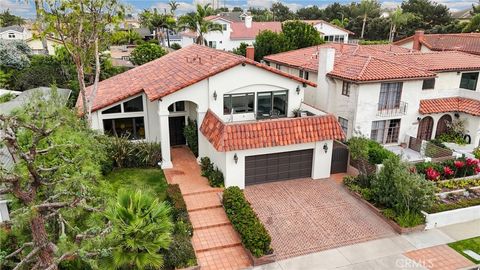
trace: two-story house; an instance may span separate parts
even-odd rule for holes
[[[425,140],[432,139],[446,131],[448,122],[455,118],[465,119],[468,138],[473,145],[478,145],[480,140],[480,86],[478,82],[480,67],[480,57],[457,51],[421,53],[392,45],[376,45],[370,46],[339,44],[328,44],[267,56],[264,61],[280,70],[305,78],[318,84],[316,91],[306,91],[305,101],[330,113],[335,113],[348,138],[358,132],[383,144],[393,144],[408,143],[411,136]]]
[[[315,27],[316,30],[320,32],[321,35],[326,42],[349,43],[349,35],[354,35],[354,33],[350,31],[338,26],[323,20],[303,20],[303,22],[308,23]]]
[[[188,118],[198,123],[198,135],[199,157],[209,157],[224,174],[226,186],[238,186],[242,188],[249,184],[306,177],[317,179],[329,177],[333,150],[333,140],[345,138],[343,132],[335,117],[303,103],[307,85],[315,87],[315,83],[253,61],[253,48],[249,48],[248,58],[198,45],[191,45],[158,59],[100,82],[93,104],[92,128],[108,134],[128,137],[133,140],[161,141],[162,168],[172,168],[170,147],[187,144],[182,131]],[[81,107],[81,98],[76,104]],[[91,87],[86,92],[93,91]]]

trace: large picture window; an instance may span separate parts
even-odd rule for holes
[[[470,73],[462,73],[461,81],[460,84],[460,88],[472,90],[476,90],[479,74],[478,72],[472,72]]]
[[[224,95],[224,114],[227,115],[232,113],[234,114],[245,113],[249,113],[254,112],[254,93],[243,93],[241,94],[228,94]]]
[[[397,82],[395,83],[382,83],[381,86],[380,94],[379,99],[378,110],[392,109],[400,107],[402,91],[403,83],[401,82]]]
[[[134,98],[112,107],[103,111],[102,110],[102,114],[108,114],[119,113],[126,112],[124,113],[133,112],[141,112],[144,110],[143,107],[143,100],[142,96],[137,96],[139,97]]]
[[[104,129],[104,133],[107,134],[119,137],[123,137],[124,136],[131,140],[145,139],[145,134],[144,117],[133,117],[131,118],[104,119],[103,122]]]
[[[274,92],[259,92],[257,95],[257,116],[261,118],[276,117],[282,117],[287,116],[288,102],[288,91],[276,91]]]
[[[398,142],[400,127],[400,119],[391,119],[393,120],[373,121],[372,124],[371,135],[371,139],[376,141],[381,144],[396,143]]]

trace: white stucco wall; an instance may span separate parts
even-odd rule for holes
[[[413,41],[414,40],[410,41],[404,43],[400,45],[398,45],[398,46],[409,49],[413,49]],[[431,52],[431,50],[427,47],[422,45],[420,51],[423,52]]]
[[[338,35],[343,35],[344,37],[344,43],[348,43],[348,40],[349,36],[348,32],[342,30],[338,28],[331,26],[328,24],[323,23],[319,23],[313,26],[318,30],[318,31],[322,33],[321,35],[323,36]]]
[[[470,207],[462,208],[453,210],[436,213],[430,214],[423,212],[426,220],[426,228],[427,230],[446,226],[454,224],[462,223],[478,219],[480,219],[480,206],[472,206]]]
[[[28,46],[35,52],[41,50],[43,51],[43,45],[41,39],[34,39],[27,42]],[[47,40],[47,44],[49,55],[55,55],[55,48],[56,46],[60,46],[60,44],[59,42],[55,42],[48,39]]]
[[[14,30],[10,30],[0,33],[0,39],[13,40],[25,40],[31,38],[32,36],[31,32],[24,30],[23,32],[19,32]],[[16,36],[14,38],[10,38],[8,34],[12,33]]]

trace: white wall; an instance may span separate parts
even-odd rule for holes
[[[24,40],[28,39],[32,37],[32,35],[29,31],[25,30],[24,32],[19,32],[12,30],[8,30],[10,31],[7,31],[0,33],[0,39],[13,40]],[[10,38],[8,34],[12,33],[16,36],[14,38]]]
[[[339,35],[343,35],[344,37],[344,43],[348,43],[348,40],[349,36],[348,32],[342,30],[338,28],[332,26],[328,24],[323,23],[319,23],[313,26],[318,30],[318,31],[322,33],[322,36]]]
[[[432,229],[446,226],[454,224],[462,223],[478,219],[480,219],[480,206],[473,206],[469,207],[447,211],[436,213],[431,214],[423,213],[425,217],[426,221],[426,229]]]
[[[409,41],[398,46],[409,49],[413,49],[413,40]],[[422,44],[420,51],[423,52],[431,52],[431,50],[427,47],[423,45]]]
[[[28,46],[34,51],[34,53],[41,50],[43,53],[43,45],[41,39],[34,39],[27,42]],[[55,48],[56,46],[60,46],[60,43],[54,42],[48,39],[46,40],[47,44],[49,55],[54,55],[55,53]]]

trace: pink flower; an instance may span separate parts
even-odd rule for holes
[[[439,180],[440,176],[440,173],[431,167],[430,167],[425,170],[426,176],[428,180],[435,181]]]
[[[479,174],[480,172],[480,164],[478,165],[474,168],[475,174]]]
[[[479,163],[478,159],[471,158],[467,158],[466,160],[466,164],[469,166],[477,165]]]
[[[454,164],[457,169],[463,168],[465,164],[463,161],[462,161],[456,160],[458,161],[454,161]]]
[[[444,170],[444,174],[446,177],[454,175],[454,172],[450,167],[446,166],[442,169]]]

